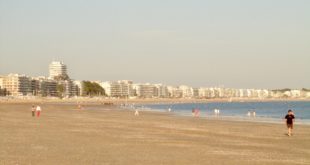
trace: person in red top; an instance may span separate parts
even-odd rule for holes
[[[295,117],[292,110],[288,110],[288,113],[285,117],[288,130],[288,136],[291,136],[292,134],[293,124],[295,121]]]
[[[39,105],[36,107],[37,117],[40,117],[41,111],[42,110],[40,106]]]

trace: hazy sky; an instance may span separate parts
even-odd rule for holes
[[[246,88],[281,88],[288,87],[293,88],[310,87],[310,0],[304,0],[152,0],[48,0],[0,0],[0,74],[19,73],[31,76],[48,75],[48,65],[53,59],[62,61],[68,66],[70,78],[81,80],[111,80],[128,79],[138,82],[162,83],[172,85],[178,85],[187,84],[195,87],[224,85],[225,87]]]

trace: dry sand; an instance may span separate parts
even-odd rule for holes
[[[42,165],[70,164],[79,165],[91,164],[122,165],[182,165],[209,164],[219,165],[223,164],[234,165],[252,164],[262,165],[266,164],[275,165],[310,164],[310,127],[298,125],[295,129],[292,137],[285,136],[286,130],[285,125],[263,123],[210,120],[170,115],[168,113],[140,112],[140,117],[135,117],[132,111],[119,110],[115,107],[95,105],[89,105],[83,110],[77,110],[76,105],[52,104],[42,104],[42,115],[39,119],[31,117],[31,104],[2,104],[0,106],[0,165],[6,165],[17,164],[22,165],[35,164]]]

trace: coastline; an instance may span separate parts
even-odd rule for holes
[[[144,106],[151,105],[173,104],[206,103],[221,103],[230,102],[229,99],[117,99],[95,98],[85,98],[73,99],[75,98],[67,99],[55,99],[44,98],[40,99],[12,99],[6,100],[0,99],[0,105],[12,105],[16,104],[22,105],[26,104],[31,105],[44,105],[42,104],[51,105],[68,105],[77,107],[78,105],[85,106],[95,106],[99,107],[99,109],[107,103],[109,107],[117,108],[125,110],[133,110],[129,106],[133,106],[141,111],[156,112],[161,112],[165,114],[170,114],[176,116],[180,116],[192,118],[193,116],[190,114],[185,114],[173,112],[168,113],[166,109],[151,109]],[[284,120],[279,118],[261,117],[251,118],[244,116],[224,116],[216,117],[212,115],[206,116],[200,116],[199,119],[214,120],[234,121],[245,122],[255,122],[259,123],[282,124]],[[242,102],[250,103],[269,102],[306,102],[310,101],[310,99],[306,99],[302,98],[303,99],[235,99],[231,102],[243,103]],[[310,125],[310,120],[304,119],[297,119],[296,125]],[[121,105],[128,105],[124,107]]]
[[[198,99],[192,98],[188,99],[184,98],[163,98],[135,99],[124,99],[104,98],[100,97],[96,98],[70,98],[66,99],[52,98],[16,98],[4,97],[0,97],[0,104],[3,103],[71,103],[98,104],[111,103],[116,105],[125,104],[147,105],[148,104],[165,104],[169,103],[173,104],[184,103],[200,103],[223,102],[276,102],[280,101],[284,102],[297,101],[310,101],[310,98],[287,98],[289,99],[277,98],[258,99],[256,98],[235,98],[229,99],[231,98],[215,99]]]
[[[237,122],[244,122],[259,123],[274,124],[278,124],[283,125],[284,121],[284,119],[278,119],[267,117],[258,117],[252,118],[254,117],[236,116],[218,116],[212,115],[195,117],[190,114],[185,114],[173,112],[167,112],[166,110],[160,109],[146,109],[148,110],[143,109],[139,109],[140,111],[145,112],[155,112],[173,116],[178,117],[195,118],[193,119],[197,118],[200,120],[209,120],[218,121]],[[300,119],[296,119],[295,123],[293,124],[297,125],[310,126],[310,120]],[[124,109],[127,110],[133,110],[131,109]]]

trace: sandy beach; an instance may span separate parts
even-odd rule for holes
[[[221,164],[238,165],[244,165],[248,164],[255,165],[293,165],[291,164],[306,165],[310,164],[310,127],[303,125],[295,126],[293,137],[286,136],[286,128],[284,124],[278,124],[213,120],[176,116],[168,113],[150,112],[140,112],[140,116],[136,117],[133,111],[122,110],[115,106],[93,105],[87,105],[80,111],[75,104],[45,103],[41,104],[42,110],[41,118],[31,117],[31,103],[0,103],[0,165],[33,165],[78,164],[128,165],[200,165],[204,164],[217,165]]]

